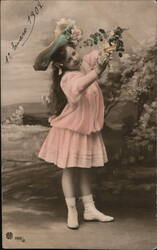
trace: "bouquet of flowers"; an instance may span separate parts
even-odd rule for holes
[[[102,45],[101,51],[105,53],[114,51],[118,52],[119,57],[122,57],[122,53],[125,51],[124,46],[124,44],[122,40],[122,33],[126,30],[127,30],[126,28],[122,28],[118,26],[116,28],[110,31],[106,31],[103,29],[99,29],[99,31],[95,33],[90,35],[90,36],[87,40],[83,41],[83,47],[96,45],[100,42],[104,42]]]

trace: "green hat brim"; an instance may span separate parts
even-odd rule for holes
[[[57,50],[59,48],[67,44],[68,42],[68,40],[64,34],[60,34],[62,35],[59,35],[55,41],[52,42],[50,46],[45,49],[41,52],[40,53],[37,57],[35,61],[35,62],[34,66],[33,66],[36,71],[45,71],[48,67],[50,63],[51,59],[53,55]]]

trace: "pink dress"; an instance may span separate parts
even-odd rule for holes
[[[102,92],[97,82],[95,81],[85,90],[80,94],[80,89],[84,84],[85,82],[89,81],[96,76],[96,72],[92,69],[96,63],[97,51],[94,51],[84,57],[83,61],[84,69],[84,73],[79,71],[73,71],[65,73],[61,81],[61,87],[67,98],[68,102],[62,112],[59,116],[53,116],[48,119],[52,127],[42,145],[38,156],[48,162],[51,162],[61,168],[78,167],[87,168],[104,166],[104,163],[108,161],[107,155],[101,132],[104,122],[104,104]]]

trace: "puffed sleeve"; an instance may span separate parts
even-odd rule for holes
[[[80,93],[79,88],[79,86],[78,86],[80,82],[77,80],[83,76],[84,75],[80,72],[68,72],[70,73],[66,73],[62,78],[61,83],[61,87],[69,102],[70,103],[77,103],[80,99],[83,93]]]
[[[95,67],[96,65],[97,60],[99,51],[97,50],[93,50],[93,51],[83,57],[83,60],[89,65],[91,69]]]

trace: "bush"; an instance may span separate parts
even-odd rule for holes
[[[21,106],[19,106],[14,113],[10,114],[12,115],[6,119],[3,123],[4,124],[11,124],[22,125],[23,123],[24,112],[24,108]]]

